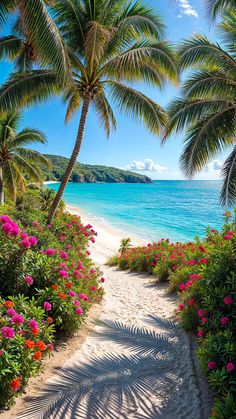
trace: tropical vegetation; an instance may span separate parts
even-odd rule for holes
[[[25,190],[28,182],[32,181],[42,183],[44,177],[40,166],[50,168],[50,163],[48,159],[40,153],[29,148],[30,143],[46,143],[46,139],[43,133],[37,129],[28,128],[18,131],[18,128],[21,121],[21,114],[16,112],[14,113],[8,113],[0,116],[0,204],[4,204],[4,191],[6,191],[9,198],[15,201],[16,199],[17,192]]]
[[[199,347],[197,352],[201,365],[214,392],[216,402],[212,412],[212,416],[220,419],[227,418],[234,418],[236,413],[236,341],[235,337],[236,317],[236,284],[235,280],[236,268],[236,210],[234,220],[229,212],[225,212],[225,224],[220,232],[208,227],[205,239],[184,243],[173,243],[168,239],[163,239],[156,243],[141,247],[134,247],[112,258],[107,264],[117,265],[122,269],[128,269],[139,272],[146,271],[156,276],[158,281],[167,281],[169,292],[179,292],[180,302],[178,312],[184,328],[194,333],[199,340]]]
[[[236,44],[236,8],[224,12],[223,20],[220,26],[221,34],[224,40],[224,48],[211,42],[204,36],[196,35],[191,39],[184,42],[180,50],[180,65],[182,70],[191,69],[196,69],[184,82],[182,88],[182,97],[173,101],[169,107],[170,120],[168,126],[167,135],[185,130],[184,149],[180,159],[180,165],[183,172],[190,179],[203,169],[211,159],[228,147],[232,149],[221,170],[223,181],[221,196],[221,204],[226,205],[234,205],[236,198],[236,150],[235,121],[236,105],[235,101],[236,89],[236,62],[235,58]]]
[[[11,102],[15,107],[40,101],[56,93],[63,91],[65,101],[68,103],[66,115],[67,122],[80,107],[81,115],[75,146],[48,217],[48,222],[51,222],[77,159],[83,138],[89,107],[93,105],[108,137],[112,127],[116,128],[116,120],[110,104],[111,98],[119,109],[142,121],[153,134],[159,134],[167,122],[166,113],[162,107],[133,87],[129,82],[147,82],[159,88],[163,86],[167,79],[176,83],[178,76],[175,57],[172,47],[164,39],[164,25],[159,15],[149,7],[138,1],[128,3],[124,0],[117,2],[106,0],[102,0],[98,2],[70,0],[52,2],[52,8],[57,26],[64,41],[71,63],[72,77],[65,86],[60,83],[54,69],[40,70],[33,70],[14,75],[0,91],[0,105],[3,110],[7,108]]]
[[[13,402],[16,395],[21,394],[30,376],[34,375],[41,369],[41,361],[48,353],[53,351],[53,345],[58,334],[71,335],[80,327],[91,305],[100,301],[103,294],[102,284],[104,280],[99,270],[91,260],[88,248],[89,243],[95,241],[96,234],[91,225],[83,225],[79,217],[62,212],[58,212],[53,225],[45,225],[47,212],[41,206],[39,191],[33,190],[24,195],[25,202],[23,207],[4,206],[0,211],[0,307],[1,323],[0,346],[0,408],[10,406]],[[26,198],[28,194],[35,195],[35,200]]]
[[[110,167],[99,165],[92,165],[84,164],[76,162],[74,166],[73,170],[70,176],[69,181],[73,182],[90,183],[96,182],[111,183],[150,183],[153,181],[147,176],[143,175],[126,170]],[[67,158],[61,156],[44,154],[44,155],[50,162],[52,167],[49,169],[45,167],[42,170],[45,176],[45,181],[61,181],[64,173],[69,161]]]

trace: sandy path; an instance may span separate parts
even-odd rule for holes
[[[91,255],[95,262],[104,271],[106,295],[102,307],[102,318],[107,324],[96,324],[79,348],[56,374],[47,380],[46,387],[41,397],[33,401],[35,410],[32,410],[32,401],[24,399],[24,403],[18,406],[18,412],[23,409],[28,418],[66,418],[107,419],[130,418],[199,419],[208,417],[196,377],[188,335],[173,321],[176,304],[176,299],[166,295],[164,286],[153,284],[150,276],[128,273],[104,266],[107,259],[117,249],[121,235],[95,225],[99,234]],[[27,413],[29,406],[31,410]]]

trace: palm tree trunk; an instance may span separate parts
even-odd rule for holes
[[[65,172],[61,181],[60,187],[56,195],[51,208],[48,215],[47,222],[50,224],[54,216],[57,209],[59,203],[61,199],[70,177],[78,156],[79,154],[83,138],[86,121],[91,100],[90,96],[86,96],[84,99],[81,115],[78,132],[75,145],[69,162]]]
[[[3,205],[4,203],[4,192],[3,177],[3,169],[4,168],[0,167],[0,205]]]

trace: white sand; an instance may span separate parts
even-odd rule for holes
[[[70,357],[68,348],[66,354],[67,361],[61,360],[53,364],[61,368],[53,375],[49,368],[48,374],[36,379],[36,384],[31,386],[27,394],[34,397],[38,395],[39,389],[47,377],[47,385],[53,385],[52,399],[55,403],[50,411],[45,410],[43,415],[43,407],[50,405],[47,392],[37,407],[38,413],[30,412],[29,418],[71,418],[102,419],[135,418],[194,419],[207,418],[209,414],[208,397],[204,382],[197,371],[191,348],[191,341],[189,337],[175,321],[176,298],[167,296],[164,285],[156,285],[152,277],[141,274],[130,273],[105,266],[106,259],[115,253],[119,245],[120,239],[128,234],[113,230],[110,226],[93,224],[98,233],[96,244],[91,247],[92,255],[95,262],[104,271],[106,295],[100,309],[95,314],[106,320],[121,323],[113,334],[108,327],[89,324],[89,329],[83,329],[79,337],[72,341]],[[26,411],[30,404],[24,397],[11,412],[3,416],[9,419],[15,417],[19,411]],[[67,376],[69,369],[71,374],[70,393],[65,393]],[[92,222],[90,218],[84,214],[81,218],[84,223]],[[133,244],[140,244],[144,241],[133,237]],[[77,209],[68,208],[70,212],[76,213]],[[80,337],[83,330],[86,338]],[[67,395],[60,400],[62,394]],[[57,389],[63,392],[57,394]]]

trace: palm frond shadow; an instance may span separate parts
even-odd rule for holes
[[[130,355],[105,354],[101,357],[93,357],[89,363],[76,363],[72,366],[61,369],[54,380],[46,385],[38,397],[26,399],[28,403],[26,410],[20,414],[19,418],[41,419],[56,418],[105,419],[113,419],[133,417],[151,418],[159,417],[160,409],[150,402],[155,394],[166,396],[170,388],[176,385],[177,377],[172,373],[173,357],[174,348],[177,342],[170,338],[145,329],[133,326],[129,327],[121,323],[104,320],[100,323],[101,331],[96,334],[102,339],[109,339],[119,344],[123,343],[131,351]]]
[[[158,316],[149,315],[145,320],[146,323],[151,325],[152,326],[170,333],[173,334],[175,334],[177,330],[181,330],[180,326],[176,323],[175,322],[168,319],[163,318]]]

